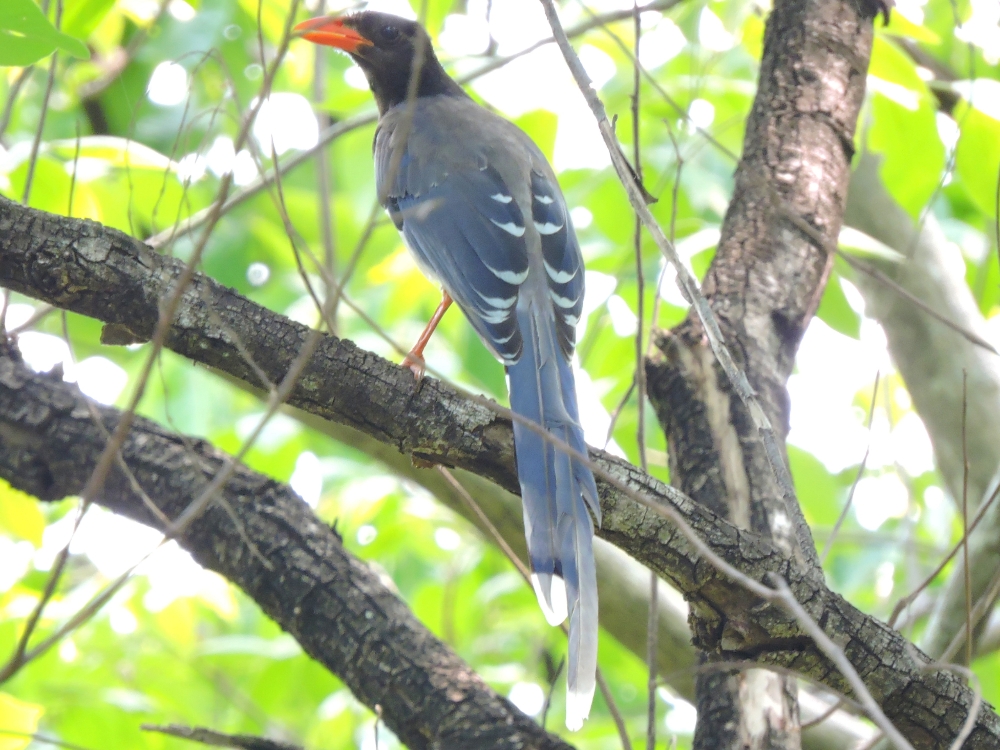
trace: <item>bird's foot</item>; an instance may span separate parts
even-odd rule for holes
[[[426,369],[424,360],[421,355],[412,351],[406,355],[401,365],[409,369],[418,383],[422,381]]]

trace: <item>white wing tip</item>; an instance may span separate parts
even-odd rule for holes
[[[532,572],[531,581],[540,606],[547,621],[552,626],[557,626],[564,622],[568,614],[566,590],[564,581],[560,576],[552,575],[545,575],[546,581],[544,582],[538,574]],[[545,591],[542,585],[547,581],[549,590]]]
[[[577,731],[582,728],[584,721],[588,718],[592,704],[596,685],[592,683],[589,689],[581,691],[571,689],[567,689],[566,714],[566,726],[569,731]]]

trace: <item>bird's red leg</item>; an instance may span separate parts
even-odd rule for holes
[[[447,292],[442,291],[442,298],[441,302],[417,341],[403,361],[402,366],[409,368],[418,381],[423,378],[425,370],[425,365],[423,357],[423,351],[443,316],[452,303],[452,299]]]

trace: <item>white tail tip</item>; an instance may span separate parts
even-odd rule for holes
[[[567,618],[568,610],[566,590],[564,581],[560,576],[545,574],[541,576],[535,573],[531,573],[531,581],[540,606],[547,621],[552,626],[558,626]]]
[[[566,705],[566,728],[571,731],[577,731],[581,729],[585,720],[589,717],[595,691],[596,685],[592,683],[589,690],[579,691],[568,689]]]

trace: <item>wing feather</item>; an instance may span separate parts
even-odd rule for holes
[[[461,175],[450,175],[446,180],[419,197],[403,196],[396,201],[402,225],[401,230],[409,245],[425,265],[431,268],[489,346],[506,362],[515,361],[520,354],[522,342],[514,312],[520,285],[527,276],[527,253],[524,238],[503,227],[524,227],[517,204],[502,205],[490,200],[493,205],[483,203],[482,185]]]
[[[541,172],[534,169],[531,173],[532,217],[535,229],[540,233],[542,251],[551,300],[554,306],[560,348],[567,358],[571,357],[575,346],[576,329],[583,307],[584,283],[584,271],[582,258],[577,239],[570,223],[565,201],[557,185]]]

